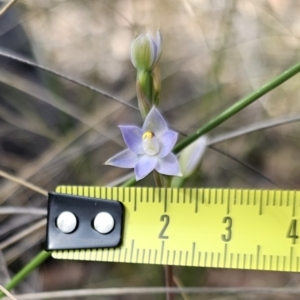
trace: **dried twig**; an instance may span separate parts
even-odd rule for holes
[[[244,127],[227,133],[221,134],[215,137],[210,138],[208,142],[208,145],[212,145],[223,142],[227,141],[234,138],[254,132],[278,126],[300,121],[300,118],[299,113],[298,115],[270,120],[255,123]]]
[[[18,300],[18,299],[14,297],[11,293],[0,284],[0,289],[8,298],[9,299],[14,300]]]
[[[208,294],[224,294],[228,295],[247,294],[282,295],[300,295],[300,288],[295,287],[285,288],[274,288],[270,287],[258,288],[233,287],[225,288],[203,287],[191,287],[179,288],[175,287],[171,288],[161,287],[142,287],[138,288],[115,288],[85,289],[71,290],[48,292],[24,294],[22,295],[17,295],[19,300],[32,300],[55,299],[70,298],[74,299],[78,297],[107,296],[129,295],[158,294],[164,294],[167,292],[177,294],[185,293],[186,294],[199,294],[203,295]],[[9,300],[9,298],[4,298],[5,300]]]
[[[4,15],[4,13],[6,13],[13,4],[17,2],[17,0],[12,0],[8,2],[0,11],[0,17]]]
[[[49,195],[47,194],[49,193],[45,190],[37,186],[22,179],[9,174],[1,170],[0,171],[0,176],[1,176],[9,180],[19,184],[37,192],[45,196]]]
[[[173,276],[173,280],[177,287],[181,289],[183,288],[183,286],[180,280],[177,276]],[[187,295],[184,293],[181,294],[181,295],[184,300],[190,300],[188,296],[189,295]]]
[[[17,214],[37,215],[46,216],[47,214],[47,210],[33,207],[0,207],[0,215]]]
[[[46,225],[47,221],[46,219],[43,219],[22,231],[14,235],[10,238],[1,243],[0,244],[0,250],[1,250],[22,239],[26,236],[37,230],[38,230]]]
[[[39,69],[62,78],[78,85],[86,88],[99,94],[100,94],[108,99],[112,100],[126,106],[138,111],[138,109],[136,106],[126,102],[126,101],[119,99],[102,90],[101,89],[88,84],[82,82],[72,77],[51,69],[40,64],[36,63],[32,61],[16,55],[7,52],[1,51],[0,52],[0,56],[28,65]]]

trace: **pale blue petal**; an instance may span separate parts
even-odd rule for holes
[[[158,32],[157,30],[156,35],[154,39],[155,41],[156,58],[154,66],[157,62],[158,62],[161,56],[162,52],[162,36],[159,30]]]
[[[182,172],[183,176],[187,178],[191,176],[200,166],[201,161],[204,154],[207,146],[208,144],[208,138],[205,134],[198,139],[194,142],[185,148],[184,148],[180,154],[179,164]]]
[[[169,153],[168,155],[163,158],[158,158],[158,162],[155,169],[156,169],[156,171],[162,174],[173,176],[182,176],[176,156],[172,153]]]
[[[134,168],[138,162],[139,158],[137,154],[128,149],[127,149],[120,152],[105,162],[106,165],[110,165],[122,168]]]
[[[138,162],[135,167],[135,173],[136,179],[137,181],[142,179],[147,176],[150,172],[154,170],[157,164],[157,157],[155,156],[143,155],[145,156],[141,156]]]
[[[151,50],[150,51],[150,59],[151,65],[150,63],[151,67],[150,68],[152,69],[156,61],[156,45],[150,33],[147,33],[146,36],[147,36],[149,45]]]
[[[178,135],[179,134],[173,131],[169,130],[162,134],[159,139],[160,145],[160,151],[158,155],[158,156],[163,158],[171,152],[177,140]]]
[[[144,122],[143,129],[142,127],[143,132],[150,131],[154,133],[158,138],[164,133],[168,130],[167,124],[157,109],[156,109],[154,105],[148,114]]]
[[[122,133],[124,141],[129,149],[137,154],[144,154],[144,152],[142,148],[142,137],[143,133],[141,129],[139,127],[135,126],[119,126],[120,129]]]

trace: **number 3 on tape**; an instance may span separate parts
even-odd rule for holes
[[[263,270],[291,271],[300,272],[300,245],[299,241],[300,195],[299,191],[214,189],[139,188],[59,186],[55,193],[50,193],[49,200],[46,249],[52,251],[53,258],[64,259],[155,264]]]

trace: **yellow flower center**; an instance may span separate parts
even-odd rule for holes
[[[154,135],[154,133],[150,131],[147,131],[143,134],[142,139],[145,140],[150,140]]]
[[[142,143],[143,150],[144,150],[146,154],[151,155],[156,155],[159,151],[160,145],[159,147],[159,142],[154,133],[150,131],[146,131],[143,135],[142,138],[143,142]]]

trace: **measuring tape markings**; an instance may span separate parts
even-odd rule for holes
[[[204,189],[111,188],[96,187],[59,187],[56,192],[99,198],[120,200],[125,206],[125,218],[123,242],[121,247],[112,249],[73,250],[52,252],[55,258],[143,263],[230,268],[270,270],[299,271],[299,263],[300,249],[297,243],[298,216],[300,201],[300,193],[295,191]]]

